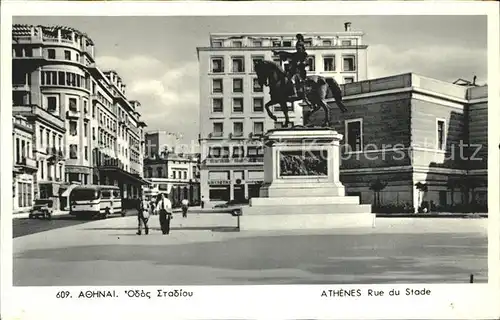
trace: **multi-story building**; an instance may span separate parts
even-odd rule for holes
[[[487,86],[461,86],[409,73],[343,85],[344,103],[350,111],[342,114],[333,101],[329,102],[331,109],[331,120],[334,129],[343,135],[340,177],[348,194],[360,196],[362,203],[390,207],[398,211],[405,203],[416,210],[424,205],[429,206],[431,202],[442,210],[456,210],[451,207],[476,204],[486,210],[487,198],[487,129]],[[324,114],[320,110],[310,118],[317,124],[321,124]],[[373,196],[379,192],[378,200]]]
[[[181,153],[186,151],[182,150],[182,146],[180,143],[181,134],[159,130],[155,131],[149,131],[145,133],[145,150],[147,158],[153,158],[158,155],[165,152],[176,153]]]
[[[179,205],[182,199],[188,199],[191,204],[197,204],[200,200],[199,165],[199,156],[197,155],[171,153],[166,151],[153,155],[151,158],[147,157],[144,161],[144,178],[150,184],[145,190],[145,194],[149,197],[155,197],[162,192],[168,196],[175,206]]]
[[[247,199],[257,195],[263,179],[263,150],[260,139],[261,135],[270,129],[281,127],[284,119],[279,106],[273,107],[279,120],[275,123],[270,119],[264,109],[264,105],[269,99],[269,89],[260,87],[253,69],[254,62],[258,60],[273,60],[281,64],[285,70],[288,66],[272,54],[272,50],[295,50],[295,33],[283,34],[210,34],[210,46],[197,48],[199,62],[200,82],[200,132],[201,168],[201,196],[207,206],[220,202]],[[308,33],[304,34],[309,60],[308,74],[315,74],[336,79],[340,83],[352,82],[367,79],[367,46],[362,43],[363,33],[349,30],[351,24],[347,23],[344,32],[324,33]],[[302,124],[302,108],[295,102],[290,114],[292,124]]]
[[[120,185],[125,198],[137,196],[140,185],[145,182],[139,177],[142,173],[143,139],[142,128],[146,125],[139,118],[139,103],[135,101],[128,101],[125,96],[125,86],[115,71],[103,72],[95,65],[94,44],[86,34],[68,27],[52,27],[21,25],[13,25],[13,113],[26,116],[34,129],[34,155],[38,168],[34,195],[39,198],[68,196],[73,184],[109,183]]]
[[[30,209],[33,203],[34,195],[34,187],[36,179],[37,166],[33,156],[33,151],[34,133],[33,126],[25,117],[19,116],[14,116],[13,119],[13,202],[13,211],[14,213]]]

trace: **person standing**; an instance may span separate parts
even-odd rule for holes
[[[145,233],[147,236],[149,232],[148,222],[150,214],[150,205],[148,201],[147,201],[144,196],[139,203],[138,214],[138,228],[137,235],[141,235],[142,233],[142,225],[144,225]]]
[[[189,201],[187,199],[183,199],[181,203],[182,207],[182,214],[183,218],[187,218],[187,214],[189,205]]]
[[[157,205],[156,211],[159,213],[159,217],[161,229],[163,234],[169,234],[170,232],[170,221],[172,218],[172,204],[170,200],[163,194],[160,195],[160,200]]]

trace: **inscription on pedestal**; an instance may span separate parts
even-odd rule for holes
[[[280,167],[280,177],[303,176],[328,176],[328,154],[326,150],[324,151],[314,150],[316,151],[280,151],[279,155]]]

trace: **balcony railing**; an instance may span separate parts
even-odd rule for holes
[[[23,115],[29,117],[34,117],[42,119],[51,123],[57,126],[63,130],[65,130],[65,124],[63,120],[59,117],[51,113],[37,105],[20,105],[18,106],[14,105],[12,111],[13,114],[18,114]]]
[[[260,157],[247,157],[227,158],[208,158],[205,160],[207,164],[234,163],[239,163],[237,164],[246,163],[263,163],[263,157],[259,156]]]
[[[33,159],[28,157],[23,157],[18,161],[16,161],[16,165],[19,165],[32,168],[37,168],[36,162],[37,161]]]
[[[209,138],[218,138],[223,137],[224,133],[222,132],[213,132],[209,134]]]
[[[12,87],[13,91],[30,91],[30,86],[27,84],[13,84]]]

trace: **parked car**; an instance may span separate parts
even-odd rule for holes
[[[45,218],[49,220],[51,219],[53,212],[53,204],[54,204],[52,199],[39,199],[35,201],[34,205],[29,215],[29,219],[32,219],[36,217],[40,217]]]

